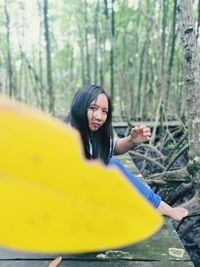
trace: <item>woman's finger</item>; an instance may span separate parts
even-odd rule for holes
[[[60,255],[59,257],[58,257],[52,261],[50,263],[48,266],[49,267],[54,267],[59,266],[57,265],[61,262],[62,258]]]

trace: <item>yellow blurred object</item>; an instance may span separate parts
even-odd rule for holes
[[[6,247],[25,251],[54,253],[58,252],[77,253],[97,251],[116,248],[140,241],[148,237],[160,228],[163,221],[162,217],[146,202],[117,170],[105,168],[101,163],[93,161],[86,161],[83,156],[81,143],[77,132],[61,122],[39,112],[7,99],[1,98],[0,103],[0,207],[1,214],[0,227],[0,245]]]

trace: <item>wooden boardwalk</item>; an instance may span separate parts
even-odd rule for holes
[[[149,239],[143,242],[121,249],[107,252],[86,254],[70,255],[63,255],[63,260],[59,267],[190,267],[194,266],[171,223],[170,219],[166,219],[165,223],[161,230]],[[0,267],[47,267],[49,262],[57,256],[57,255],[48,254],[50,255],[23,253],[4,249],[0,249]],[[135,174],[137,175],[138,171],[133,168],[133,164],[127,154],[119,157],[119,158],[126,167]]]
[[[113,125],[114,128],[125,128],[129,126],[133,127],[136,126],[145,125],[151,128],[155,127],[159,127],[161,125],[160,122],[150,121],[130,121],[129,123],[126,121],[113,121],[112,125]],[[173,127],[180,126],[183,124],[179,121],[166,121],[162,123],[162,126],[167,127],[165,126],[170,127],[168,126]]]

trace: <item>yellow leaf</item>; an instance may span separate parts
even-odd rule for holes
[[[1,149],[0,158],[0,208],[2,216],[0,222],[0,245],[8,248],[37,252],[54,252],[76,253],[97,251],[116,248],[140,241],[148,237],[161,227],[163,219],[137,192],[117,170],[105,168],[100,162],[86,161],[83,156],[83,152],[78,133],[59,121],[32,109],[12,102],[1,97],[0,102],[0,145]]]

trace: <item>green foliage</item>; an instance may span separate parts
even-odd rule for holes
[[[193,160],[191,161],[190,162],[187,167],[187,170],[191,176],[195,177],[197,173],[198,174],[200,171],[200,163]]]
[[[49,10],[48,14],[51,46],[52,72],[55,97],[56,113],[67,112],[72,97],[77,88],[85,82],[87,69],[90,69],[91,83],[97,83],[103,85],[108,92],[110,92],[110,54],[112,42],[114,47],[114,84],[115,96],[114,103],[116,115],[128,118],[154,118],[162,92],[166,92],[163,103],[169,107],[167,112],[173,115],[182,112],[181,102],[182,94],[182,53],[178,36],[172,36],[173,11],[174,1],[146,1],[116,0],[114,8],[115,16],[115,36],[113,41],[111,37],[111,1],[108,1],[108,16],[106,16],[104,1],[96,0],[61,0],[55,1],[49,0]],[[0,5],[0,67],[2,91],[8,93],[8,47],[10,46],[12,68],[17,81],[17,93],[18,97],[28,103],[46,109],[48,105],[46,47],[44,35],[43,0],[34,1],[19,0],[15,1],[7,1],[7,8],[10,20],[10,44],[7,39],[8,30],[6,23],[4,4]],[[170,77],[169,76],[169,62],[173,37],[176,41],[173,64]],[[39,81],[37,81],[27,62],[39,77]],[[167,87],[167,79],[170,79],[170,88]],[[197,7],[195,3],[194,9],[197,17]],[[25,57],[21,56],[24,51]],[[176,33],[178,32],[176,25]]]

